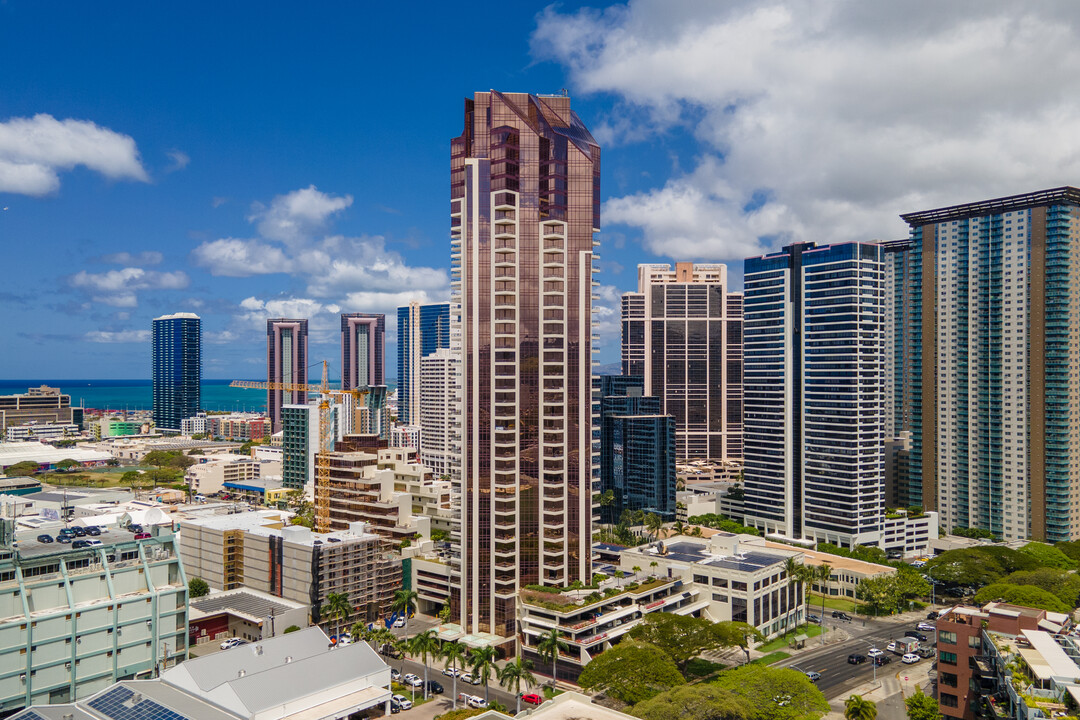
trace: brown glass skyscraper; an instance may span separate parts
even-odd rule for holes
[[[460,585],[453,608],[467,631],[515,636],[515,596],[522,585],[538,583],[557,587],[591,577],[591,313],[594,234],[599,228],[600,149],[565,97],[490,91],[466,100],[464,132],[451,143],[451,210],[454,301],[461,302],[462,382],[462,515]]]
[[[267,382],[307,384],[308,319],[271,318],[267,320]],[[307,392],[288,392],[269,388],[267,392],[267,413],[272,422],[273,433],[281,430],[281,407],[287,404],[302,404],[307,402]]]

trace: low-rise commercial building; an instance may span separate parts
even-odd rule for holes
[[[109,528],[96,538],[102,545],[74,550],[71,544],[37,542],[35,533],[16,533],[17,546],[8,541],[0,548],[0,667],[0,713],[33,704],[65,703],[88,696],[119,680],[147,677],[159,666],[173,664],[187,657],[187,582],[172,533],[158,531],[150,538],[135,541],[133,533]],[[10,538],[10,521],[4,520],[4,536]],[[52,533],[63,526],[53,523]]]
[[[278,507],[280,503],[285,502],[294,491],[288,488],[283,487],[281,477],[268,476],[248,480],[224,482],[223,490],[229,494],[232,499],[255,506]]]
[[[211,587],[229,590],[245,587],[311,606],[312,622],[328,624],[319,612],[329,593],[345,593],[354,608],[352,620],[373,621],[389,615],[395,591],[403,586],[401,560],[385,537],[369,532],[363,523],[353,523],[348,529],[327,533],[314,533],[306,527],[288,524],[289,516],[281,512],[265,510],[180,521],[180,551],[188,576],[203,578]]]
[[[918,515],[910,515],[905,509],[890,511],[885,514],[882,538],[882,547],[891,557],[904,558],[916,557],[929,552],[931,540],[938,539],[938,512],[925,512]]]
[[[327,635],[317,628],[308,629],[192,659],[166,671],[157,679],[119,682],[78,703],[48,706],[36,705],[15,716],[18,720],[102,720],[317,720],[340,720],[377,707],[388,713],[390,698],[390,669],[365,642],[331,647]]]
[[[43,470],[51,470],[56,468],[56,464],[64,460],[74,460],[84,467],[103,466],[114,458],[111,453],[88,447],[84,445],[70,448],[57,448],[50,445],[32,441],[0,443],[0,472],[13,465],[23,462],[34,462]]]
[[[70,395],[62,393],[59,389],[43,385],[37,388],[29,388],[26,393],[0,395],[0,430],[5,430],[9,427],[34,423],[45,423],[74,424],[81,429],[83,413],[83,408],[72,408]]]
[[[209,643],[218,644],[226,638],[239,638],[249,642],[257,642],[281,635],[291,626],[303,627],[307,625],[310,609],[306,604],[291,601],[248,588],[242,588],[226,591],[217,591],[190,601],[189,616],[189,648]]]
[[[185,474],[185,481],[191,488],[193,492],[205,495],[221,492],[227,483],[239,483],[260,479],[264,463],[245,456],[228,455],[223,457],[214,457],[188,468]]]
[[[815,568],[827,564],[833,569],[827,584],[815,580],[811,587],[812,591],[833,597],[856,598],[856,591],[859,583],[865,579],[894,575],[897,570],[892,567],[808,549],[800,549],[804,564]],[[794,549],[788,545],[758,538],[751,541],[775,550]]]
[[[27,424],[7,427],[5,439],[8,442],[34,440],[52,440],[80,435],[81,431],[79,425],[72,423],[55,423],[49,422],[41,423],[36,421]]]

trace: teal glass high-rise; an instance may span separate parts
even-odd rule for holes
[[[201,319],[193,313],[177,313],[153,319],[152,329],[152,378],[153,420],[159,430],[180,432],[182,420],[196,415],[200,411],[201,389]]]

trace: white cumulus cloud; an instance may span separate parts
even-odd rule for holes
[[[182,289],[188,286],[190,281],[187,275],[183,271],[165,272],[149,271],[135,266],[101,273],[89,273],[81,270],[70,278],[70,285],[87,293],[92,300],[116,307],[137,307],[137,293],[146,290],[169,290]]]
[[[698,142],[693,169],[649,190],[607,201],[604,221],[640,227],[649,250],[678,258],[735,259],[793,240],[826,241],[900,237],[907,234],[899,213],[1075,183],[1080,175],[1080,77],[1071,70],[1080,62],[1080,7],[1068,2],[1018,3],[995,0],[941,2],[865,3],[836,0],[703,3],[690,0],[637,0],[608,9],[561,13],[555,5],[542,12],[533,39],[534,56],[562,63],[570,72],[576,93],[611,95],[617,103],[611,117],[595,119],[609,141],[628,142],[678,128],[689,128]]]
[[[136,266],[157,265],[163,262],[164,257],[162,253],[157,251],[143,251],[138,253],[123,252],[108,254],[102,257],[102,260],[107,263],[129,266]]]
[[[297,243],[308,239],[325,228],[329,219],[353,204],[352,195],[336,196],[321,192],[312,185],[274,198],[268,207],[256,203],[249,220],[257,223],[258,230],[263,237],[288,243]]]
[[[98,331],[88,331],[84,337],[87,341],[97,343],[140,343],[149,342],[152,333],[148,330]]]
[[[254,240],[226,238],[203,243],[192,251],[192,259],[196,265],[206,268],[212,275],[230,277],[244,277],[263,274],[290,272],[293,266],[281,248]]]
[[[0,191],[36,196],[55,192],[60,186],[59,172],[81,165],[113,179],[129,179],[147,182],[149,178],[141,162],[135,141],[129,136],[101,127],[90,121],[69,119],[59,120],[48,114],[39,114],[29,118],[14,118],[0,123]]]

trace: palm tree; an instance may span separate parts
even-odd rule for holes
[[[631,570],[635,573],[635,577],[636,575],[641,573],[642,569],[640,566],[633,566]],[[634,581],[637,582],[637,580]]]
[[[408,644],[406,639],[393,636],[395,638],[390,643],[393,649],[398,652],[401,663],[400,672],[404,675],[404,663],[406,659],[406,654],[408,650]]]
[[[428,661],[430,657],[436,656],[440,648],[438,638],[436,633],[433,629],[428,629],[414,636],[409,642],[409,651],[414,657],[419,656],[424,665],[425,674],[424,679],[424,697],[426,700],[428,693]]]
[[[525,683],[527,688],[535,683],[535,677],[531,674],[532,662],[519,657],[505,665],[502,669],[497,672],[498,680],[501,686],[514,693],[517,699],[517,705],[516,714],[520,714],[521,710],[521,684]]]
[[[563,633],[555,628],[553,628],[538,639],[536,646],[536,651],[542,659],[551,661],[553,666],[552,679],[552,686],[554,687],[557,677],[556,673],[557,667],[557,659],[560,652],[568,650],[568,644],[561,640]]]
[[[829,581],[831,576],[831,566],[826,563],[824,563],[816,569],[817,579],[821,580],[822,602],[821,620],[822,638],[822,643],[824,646],[825,638],[825,603]]]
[[[350,627],[350,634],[354,642],[361,640],[369,641],[373,632],[368,628],[368,624],[362,621],[357,621]]]
[[[803,566],[792,557],[788,557],[785,562],[785,572],[788,582],[787,584],[789,597],[792,596],[791,589],[796,586],[798,582],[802,579],[803,570]],[[785,618],[785,635],[788,622],[789,613]]]
[[[444,668],[448,669],[459,670],[464,666],[466,658],[465,648],[459,643],[455,642],[446,642],[442,644],[439,652],[439,656],[445,663]],[[457,710],[457,698],[456,685],[458,672],[454,672],[452,677],[453,687],[453,708]]]
[[[347,620],[351,614],[353,610],[347,594],[343,593],[332,593],[327,594],[326,602],[323,607],[324,614],[328,619],[332,619],[336,618],[338,622],[338,632],[334,634],[340,634],[340,626],[341,622]]]
[[[408,632],[408,618],[410,613],[415,611],[418,592],[414,590],[404,589],[396,590],[391,608],[395,613],[400,612],[404,614],[405,620],[405,635],[407,638]]]
[[[656,568],[658,567],[658,562],[654,560],[650,562],[651,574],[652,572],[653,577],[655,577]]]
[[[664,524],[662,518],[654,513],[649,513],[644,519],[644,524],[654,539],[658,539],[660,530],[662,529]]]
[[[877,708],[875,703],[865,699],[861,695],[853,694],[845,701],[845,707],[844,714],[845,720],[875,720],[877,716]]]
[[[672,527],[673,534],[680,535],[686,534],[687,526],[680,520],[674,523]]]
[[[496,650],[492,647],[474,648],[470,654],[469,659],[470,667],[474,678],[479,677],[485,688],[485,703],[489,698],[489,681],[491,677],[492,670],[497,669],[495,663],[497,656]]]

